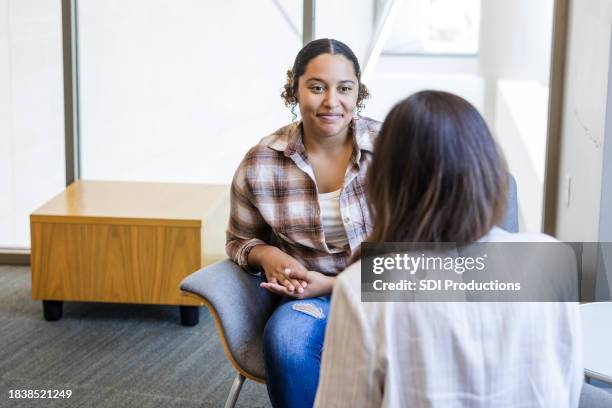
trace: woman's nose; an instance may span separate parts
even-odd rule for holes
[[[326,94],[326,96],[324,101],[327,106],[334,107],[338,105],[338,96],[335,90],[329,90]]]

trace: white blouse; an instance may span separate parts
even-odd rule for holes
[[[348,244],[348,240],[344,224],[343,225],[339,201],[341,189],[337,190],[332,192],[318,194],[318,200],[321,212],[321,220],[324,232],[326,244],[332,251],[337,248],[338,252],[344,249]]]
[[[379,407],[478,408],[545,407],[568,408],[577,406],[583,379],[581,328],[577,303],[478,302],[360,303],[361,277],[359,261],[340,274],[334,289],[325,337],[316,407]],[[512,234],[495,227],[486,238],[491,241],[553,241],[551,237],[541,234]]]

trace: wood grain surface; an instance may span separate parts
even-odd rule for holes
[[[202,267],[203,233],[206,216],[217,215],[219,205],[227,199],[228,186],[158,183],[105,182],[79,181],[51,200],[31,215],[31,241],[32,297],[37,300],[87,301],[179,305],[202,305],[201,301],[180,295],[179,285],[182,279]]]
[[[82,223],[144,225],[199,226],[209,213],[216,208],[228,189],[227,185],[206,184],[158,183],[79,180],[71,185],[67,189],[50,200],[31,214],[31,221],[69,223]]]

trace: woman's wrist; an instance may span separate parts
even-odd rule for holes
[[[250,252],[249,250],[247,261],[250,267],[257,270],[264,270],[264,265],[265,260],[269,255],[270,251],[279,250],[275,247],[270,245],[264,244],[260,244],[262,245],[257,245],[251,248]]]
[[[326,293],[324,294],[329,295],[332,293],[337,277],[335,276],[326,276]]]

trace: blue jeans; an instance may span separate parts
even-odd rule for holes
[[[267,379],[267,389],[273,408],[287,408],[312,407],[314,403],[318,382],[321,356],[330,300],[330,296],[300,300],[290,299],[284,300],[275,310],[265,326],[263,340],[263,345]]]

